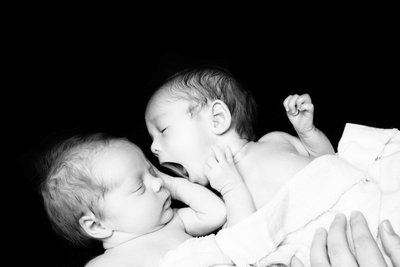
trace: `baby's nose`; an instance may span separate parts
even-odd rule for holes
[[[151,150],[153,154],[157,157],[159,156],[159,153],[160,149],[159,144],[156,138],[155,137],[151,145]]]
[[[152,187],[153,191],[157,193],[158,192],[160,191],[163,186],[163,182],[161,178],[154,178],[152,181]]]

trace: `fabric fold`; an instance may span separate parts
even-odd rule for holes
[[[395,128],[391,129],[386,129],[373,127],[351,123],[346,123],[342,136],[338,144],[338,155],[352,164],[362,169],[366,169],[367,166],[372,164],[375,161],[381,158],[394,153],[400,150],[400,134],[399,130]]]
[[[309,263],[309,250],[313,234],[318,227],[328,227],[336,213],[341,212],[349,215],[353,209],[361,210],[368,219],[377,218],[379,214],[380,192],[376,184],[368,180],[362,172],[336,155],[326,155],[316,159],[294,177],[278,194],[273,200],[248,218],[234,226],[220,231],[216,236],[216,240],[222,251],[232,259],[237,266],[244,266],[257,262],[264,265],[276,263],[289,264],[291,258],[294,254],[305,263]]]
[[[310,266],[309,256],[312,239],[317,228],[322,227],[328,229],[333,219],[337,213],[344,213],[348,218],[353,210],[360,210],[367,219],[372,234],[376,237],[379,223],[386,218],[390,220],[396,232],[400,232],[400,134],[397,129],[382,129],[347,123],[342,136],[339,142],[337,154],[318,157],[293,177],[277,194],[269,203],[241,222],[229,228],[223,229],[215,235],[187,240],[177,249],[168,253],[162,267],[173,266],[218,266],[226,263],[227,256],[237,266],[268,266],[272,264],[288,264],[295,254],[306,266]],[[351,234],[348,230],[347,235],[352,250]],[[388,266],[392,266],[386,255]],[[382,248],[379,239],[378,244]]]

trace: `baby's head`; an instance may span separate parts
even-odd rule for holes
[[[172,211],[170,207],[170,193],[164,189],[162,181],[159,177],[159,173],[145,157],[140,149],[126,139],[110,137],[103,134],[95,134],[86,136],[75,136],[68,139],[55,146],[43,159],[43,165],[47,171],[41,186],[41,192],[44,202],[44,206],[55,231],[75,245],[85,245],[94,239],[103,241],[113,236],[123,235],[132,238],[157,230],[170,221],[172,217]]]
[[[250,92],[245,89],[243,85],[238,82],[229,71],[219,67],[201,67],[187,69],[172,76],[154,93],[147,105],[145,117],[148,130],[153,139],[152,151],[158,157],[161,164],[170,168],[183,176],[188,176],[190,180],[203,184],[207,184],[207,180],[202,175],[205,158],[209,156],[211,145],[215,144],[218,136],[235,133],[240,139],[255,140],[255,135],[253,129],[254,120],[256,115],[256,103]]]

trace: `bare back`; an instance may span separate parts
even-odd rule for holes
[[[299,139],[283,132],[272,132],[265,135],[256,142],[249,142],[240,153],[239,157],[234,159],[238,160],[237,167],[242,175],[251,194],[257,209],[258,209],[270,201],[286,182],[309,163],[313,160],[304,148]]]
[[[184,231],[184,227],[178,215],[174,212],[175,214],[173,219],[164,228],[136,239],[131,240],[116,247],[106,250],[105,253],[97,257],[89,262],[85,267],[103,267],[107,266],[120,267],[130,266],[141,267],[158,267],[160,261],[167,252],[177,247],[186,240],[192,237]]]

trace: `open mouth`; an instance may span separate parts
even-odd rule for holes
[[[189,178],[189,175],[187,171],[181,164],[170,162],[164,162],[166,163],[161,163],[161,165],[171,170],[179,176],[185,178]]]

